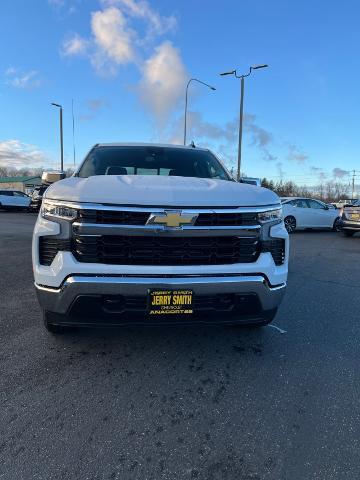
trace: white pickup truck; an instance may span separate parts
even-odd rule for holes
[[[43,313],[45,326],[51,333],[61,333],[78,326],[185,324],[189,323],[266,325],[273,319],[285,291],[288,269],[288,235],[283,223],[280,199],[272,192],[263,188],[235,182],[214,154],[206,149],[168,145],[138,144],[97,144],[90,151],[73,177],[53,183],[46,191],[33,236],[33,265],[37,294]]]

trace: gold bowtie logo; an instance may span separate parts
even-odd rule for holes
[[[146,224],[157,224],[165,226],[174,228],[178,228],[184,225],[193,225],[199,214],[184,213],[180,211],[166,211],[163,213],[151,214]]]

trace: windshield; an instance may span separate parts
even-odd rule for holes
[[[78,175],[80,177],[87,177],[97,175],[151,175],[174,176],[208,178],[227,180],[232,180],[220,163],[212,153],[206,150],[189,149],[165,147],[149,146],[105,146],[103,147],[96,147],[91,150],[80,169]]]

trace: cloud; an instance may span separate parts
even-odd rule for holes
[[[187,116],[188,130],[188,138],[196,140],[203,138],[215,140],[224,140],[229,143],[237,141],[238,123],[237,119],[227,122],[223,125],[218,124],[205,120],[199,112],[190,111]]]
[[[92,36],[87,39],[76,33],[63,41],[61,48],[61,53],[65,56],[80,56],[86,54],[89,58],[91,63],[98,73],[102,75],[115,75],[119,65],[135,62],[136,54],[134,46],[136,35],[134,31],[129,27],[127,19],[120,9],[112,6],[91,13],[91,26]]]
[[[87,102],[87,104],[88,108],[92,111],[97,111],[106,105],[106,100],[102,99],[89,99]]]
[[[88,45],[89,47],[89,42],[77,34],[75,34],[66,40],[65,39],[62,45],[61,53],[65,56],[83,55],[87,53]]]
[[[107,101],[103,99],[97,99],[93,98],[95,99],[90,99],[86,102],[86,106],[87,112],[80,115],[79,117],[80,121],[86,121],[91,120],[96,117],[97,112],[103,108],[107,105]]]
[[[318,179],[320,182],[324,181],[327,177],[327,175],[323,170],[322,168],[313,166],[310,166],[310,170],[312,174],[316,175]]]
[[[288,151],[287,160],[295,162],[299,164],[303,164],[309,157],[306,153],[302,152],[297,146],[293,144],[289,144],[288,147]]]
[[[112,61],[118,65],[135,61],[135,52],[133,48],[134,32],[128,27],[126,18],[120,10],[114,7],[110,7],[104,10],[92,12],[91,26],[94,40],[97,47],[97,51],[93,60],[93,64],[98,68],[108,60]],[[100,60],[103,55],[105,59]]]
[[[20,140],[11,139],[0,141],[0,166],[11,168],[35,167],[45,165],[48,161],[48,159],[44,152],[37,147],[33,145],[21,142]]]
[[[195,140],[198,138],[209,138],[215,140],[223,139],[230,144],[238,144],[239,119],[237,117],[223,125],[220,125],[213,122],[209,122],[203,119],[202,115],[197,112],[188,112],[188,126],[190,134]],[[278,158],[270,153],[269,148],[273,140],[272,134],[260,126],[256,122],[256,116],[251,114],[245,114],[243,126],[244,128],[244,132],[249,135],[251,145],[258,147],[262,153],[265,160],[274,160]]]
[[[76,12],[78,6],[81,2],[83,0],[48,0],[48,4],[58,13],[61,13],[62,16],[65,13],[70,15]]]
[[[270,145],[273,140],[272,134],[263,128],[258,126],[256,122],[256,116],[251,114],[244,114],[244,131],[250,134],[251,142],[252,145],[258,146],[262,153],[265,160],[272,161],[276,160],[278,158],[276,156],[270,153],[269,148]]]
[[[147,32],[146,37],[148,39],[154,35],[163,35],[169,31],[174,31],[177,26],[177,20],[174,15],[168,16],[162,16],[156,11],[151,8],[148,2],[144,1],[126,0],[103,0],[103,5],[117,5],[123,8],[127,15],[134,18],[143,19],[147,25]]]
[[[342,178],[348,175],[349,175],[350,172],[346,170],[340,169],[342,168],[334,168],[332,171],[333,177],[336,178]]]
[[[212,149],[217,152],[225,161],[229,166],[234,165],[237,157],[239,122],[238,116],[224,124],[220,124],[206,120],[200,112],[188,111],[187,122],[187,143],[194,141],[196,145],[207,147]],[[250,140],[250,145],[257,147],[260,151],[264,159],[268,161],[274,161],[277,157],[270,152],[270,147],[273,140],[272,134],[257,124],[255,115],[247,114],[244,117],[244,131]],[[180,116],[176,121],[172,123],[171,127],[164,135],[164,140],[170,143],[183,143],[184,116]]]
[[[65,6],[65,0],[48,0],[49,5],[56,8],[61,8]]]
[[[10,67],[6,69],[5,74],[7,76],[12,76],[16,74],[17,70],[17,69],[13,67]]]
[[[40,87],[42,83],[39,77],[39,73],[35,70],[31,70],[26,72],[22,72],[17,69],[13,67],[9,67],[5,72],[6,78],[7,76],[6,84],[16,88],[23,89],[32,89]]]
[[[184,64],[183,64],[179,50],[174,47],[171,42],[167,41],[156,47],[154,55],[147,59],[142,68],[142,78],[139,84],[138,92],[142,102],[154,116],[161,127],[164,122],[171,112],[183,98],[186,81],[188,77]]]
[[[276,165],[277,170],[281,180],[283,179],[283,178],[286,174],[286,173],[283,169],[283,163],[281,162],[277,162]]]
[[[87,39],[75,33],[63,41],[61,51],[64,57],[86,55],[98,74],[106,76],[116,75],[120,66],[131,64],[136,66],[140,74],[139,84],[135,90],[140,100],[154,117],[158,126],[164,123],[166,117],[170,115],[177,106],[183,94],[187,75],[179,50],[169,41],[165,41],[155,46],[156,38],[176,29],[177,21],[174,15],[164,16],[152,8],[148,2],[139,0],[101,0],[101,9],[91,13],[91,36]],[[149,57],[149,48],[153,48],[152,52]]]
[[[162,16],[145,1],[125,0],[101,0],[103,8],[91,13],[91,37],[86,39],[76,33],[63,41],[61,52],[66,56],[80,55],[87,53],[93,66],[100,75],[113,75],[117,73],[118,66],[133,63],[141,65],[142,49],[148,49],[155,38],[175,29],[178,23],[174,16]],[[143,21],[140,26],[138,20]]]

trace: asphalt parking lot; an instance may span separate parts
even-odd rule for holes
[[[53,338],[43,328],[33,286],[30,248],[32,228],[36,217],[30,214],[0,212],[0,479],[155,480],[165,479],[236,480],[348,480],[360,478],[359,450],[360,446],[360,311],[359,306],[360,272],[360,237],[344,238],[332,232],[306,232],[291,236],[291,261],[287,295],[274,324],[287,332],[268,327],[259,330],[216,327],[151,329],[87,330],[67,336]]]

